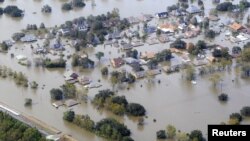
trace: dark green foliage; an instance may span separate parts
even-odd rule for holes
[[[104,75],[108,75],[108,71],[109,72],[107,67],[103,67],[101,70],[101,74]]]
[[[214,31],[209,29],[210,30],[206,30],[205,33],[205,37],[208,38],[212,39],[215,38],[215,32]]]
[[[237,119],[240,123],[243,119],[240,113],[233,113],[230,115],[230,119]]]
[[[72,5],[68,3],[64,3],[62,6],[62,9],[68,11],[73,9]]]
[[[246,106],[242,108],[240,112],[241,114],[242,115],[248,117],[250,117],[250,106]]]
[[[9,47],[7,45],[5,42],[2,42],[0,45],[2,51],[7,51]]]
[[[231,11],[234,7],[232,3],[230,2],[225,2],[221,3],[216,6],[216,10],[225,12],[226,11]]]
[[[75,98],[76,94],[76,86],[73,84],[67,83],[61,86],[63,94],[65,98]]]
[[[54,88],[50,90],[51,99],[55,100],[59,100],[63,99],[63,93],[61,89],[56,89]]]
[[[21,10],[16,6],[10,5],[11,6],[6,6],[8,7],[4,8],[3,12],[8,15],[14,17],[19,17],[23,16],[23,11]]]
[[[72,6],[75,7],[80,8],[85,6],[85,2],[84,4],[83,0],[72,0]]]
[[[135,59],[138,59],[138,51],[135,49],[131,50],[130,50],[126,52],[126,56],[129,57],[131,57]]]
[[[0,6],[0,15],[4,14],[3,13],[3,10]]]
[[[138,116],[144,116],[146,112],[145,108],[141,105],[136,103],[129,103],[127,106],[126,111],[129,115]]]
[[[32,104],[32,99],[28,98],[25,99],[25,104],[23,105],[27,106],[31,106]]]
[[[242,73],[243,74],[241,74],[243,78],[245,78],[250,77],[250,65],[243,65],[241,69]]]
[[[156,59],[158,62],[167,61],[171,59],[172,55],[171,51],[168,49],[166,49],[156,54]]]
[[[199,50],[206,49],[207,49],[207,45],[205,41],[201,40],[199,40],[196,45],[196,46]]]
[[[228,52],[228,48],[215,48],[213,52],[212,53],[214,57],[219,57],[229,59],[230,57],[229,53]]]
[[[43,59],[43,63],[46,68],[64,68],[66,65],[66,61],[63,59],[62,58],[55,60],[52,61],[51,59],[47,58],[44,60]]]
[[[182,39],[177,39],[172,43],[170,45],[171,48],[182,49],[186,49],[186,42],[181,40]]]
[[[96,128],[95,126],[96,132],[97,134],[102,137],[113,140],[123,140],[121,139],[127,136],[130,136],[131,132],[130,131],[125,125],[120,123],[114,119],[110,118],[106,118],[96,123]]]
[[[96,94],[93,101],[95,105],[96,104],[98,106],[99,106],[103,107],[107,99],[114,95],[114,92],[108,89],[104,90],[101,90],[97,93],[99,94]]]
[[[232,49],[232,54],[240,54],[242,51],[240,47],[238,46],[234,46]]]
[[[73,122],[74,118],[75,118],[75,114],[74,111],[70,111],[72,110],[64,112],[64,114],[63,119],[69,122]]]
[[[218,96],[219,101],[225,102],[228,101],[228,95],[223,93],[222,94]]]
[[[126,96],[115,96],[117,97],[113,97],[111,101],[113,103],[115,103],[121,105],[127,106],[128,103],[125,97]]]
[[[93,68],[94,66],[95,62],[88,58],[89,57],[84,57],[84,58],[79,55],[75,54],[74,54],[72,58],[72,65],[75,66],[80,66],[86,69],[89,68]]]
[[[156,59],[152,59],[148,61],[147,64],[148,68],[151,69],[156,69],[158,65],[158,61]]]
[[[19,33],[14,33],[12,36],[12,38],[14,41],[18,41],[23,37],[26,35],[23,33],[21,33],[17,32]]]
[[[160,130],[156,132],[157,139],[166,139],[167,138],[165,130]]]
[[[200,141],[204,141],[205,140],[201,131],[199,130],[193,130],[190,134],[190,138],[191,140]]]
[[[81,115],[76,115],[73,121],[74,124],[80,127],[89,131],[94,131],[95,126],[95,122],[87,115],[79,116]]]
[[[45,141],[45,139],[42,135],[37,129],[32,128],[17,120],[13,118],[7,114],[0,111],[0,140],[5,141]]]

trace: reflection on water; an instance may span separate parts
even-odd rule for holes
[[[236,78],[233,73],[224,73],[223,91],[229,95],[229,100],[226,105],[219,102],[217,97],[221,90],[212,87],[208,77],[197,80],[197,86],[183,80],[181,72],[169,75],[164,73],[154,78],[155,83],[148,83],[146,79],[139,80],[135,85],[128,86],[130,89],[119,90],[117,95],[125,95],[130,102],[136,102],[145,106],[148,118],[145,118],[145,126],[141,127],[137,125],[139,119],[128,117],[118,117],[107,111],[98,111],[90,102],[86,103],[83,101],[79,105],[71,108],[79,114],[87,114],[96,121],[106,117],[113,117],[126,124],[132,131],[132,136],[136,141],[141,140],[150,141],[155,140],[155,132],[161,129],[165,129],[167,124],[172,124],[182,131],[189,132],[194,129],[199,129],[206,133],[207,129],[207,124],[217,124],[228,119],[229,115],[233,112],[238,112],[244,106],[249,105],[250,97],[248,86],[250,82],[239,79],[233,83],[231,80]],[[52,107],[49,93],[50,89],[58,87],[64,83],[63,75],[64,69],[48,69],[31,67],[27,68],[18,64],[16,59],[11,59],[10,54],[24,54],[30,59],[37,56],[31,53],[30,45],[17,44],[6,54],[0,54],[0,64],[25,73],[28,77],[30,81],[37,81],[40,87],[36,90],[28,89],[16,86],[14,82],[8,79],[4,79],[0,78],[0,89],[3,91],[0,94],[0,100],[10,106],[19,111],[32,115],[66,133],[72,135],[80,141],[85,140],[92,141],[103,140],[90,133],[62,120],[63,112],[68,109],[63,107],[56,109]],[[114,8],[118,7],[122,17],[135,16],[145,13],[154,13],[165,10],[167,6],[177,1],[155,0],[95,0],[96,6],[91,7],[91,1],[87,1],[87,5],[84,9],[67,12],[61,12],[61,0],[45,0],[41,1],[27,0],[19,0],[15,1],[6,1],[1,7],[10,4],[18,5],[21,9],[25,9],[25,16],[21,19],[13,19],[4,15],[0,17],[0,38],[1,40],[10,38],[11,34],[23,28],[28,24],[39,24],[43,21],[47,27],[62,23],[66,20],[70,20],[80,16],[86,16],[90,14],[96,15],[110,11]],[[94,55],[96,51],[104,51],[106,63],[110,58],[117,57],[125,52],[119,52],[113,47],[100,45],[98,47],[86,50],[91,59],[96,59]],[[99,78],[104,86],[99,89],[111,88],[109,80],[102,77],[100,72],[101,64],[99,66],[93,70],[82,70],[78,68],[73,68],[82,74],[90,77],[96,82]],[[150,51],[156,52],[169,47],[169,44],[159,44],[151,46],[147,45],[137,48],[139,52]],[[40,9],[44,4],[48,4],[52,6],[52,14],[41,14]],[[33,99],[34,104],[31,108],[24,108],[24,99],[28,97]],[[98,89],[91,89],[88,94],[91,99],[98,91]],[[212,8],[211,1],[205,0],[207,10]],[[202,34],[199,38],[189,40],[189,42],[196,42],[203,37]],[[217,37],[214,42],[221,43],[222,37]],[[224,46],[231,46],[230,42],[224,42]],[[249,121],[245,121],[244,124],[249,124]],[[31,14],[36,11],[38,14]],[[159,79],[162,83],[157,83]],[[152,121],[156,118],[156,122]],[[43,90],[42,85],[45,85]],[[73,49],[68,50],[73,51]]]

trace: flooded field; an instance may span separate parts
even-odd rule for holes
[[[130,86],[130,90],[124,89],[118,91],[117,95],[125,95],[128,101],[142,104],[146,108],[148,118],[145,118],[145,124],[142,128],[137,126],[138,119],[125,116],[121,117],[116,116],[109,112],[105,111],[100,111],[93,107],[90,102],[86,103],[83,101],[78,105],[71,108],[78,114],[88,114],[93,120],[97,121],[105,117],[113,117],[126,124],[132,132],[132,138],[136,141],[152,141],[156,140],[156,130],[165,129],[168,124],[174,125],[177,129],[185,132],[189,132],[195,129],[201,130],[206,137],[208,124],[217,124],[227,121],[231,113],[235,112],[239,112],[242,107],[250,104],[249,81],[238,78],[238,80],[233,68],[231,72],[224,72],[220,74],[223,80],[218,88],[213,88],[208,77],[198,78],[196,86],[182,79],[182,73],[176,73],[169,75],[163,73],[155,77],[156,82],[153,84],[149,84],[146,79],[142,79]],[[30,81],[36,81],[39,85],[39,89],[35,90],[29,88],[17,87],[13,80],[0,78],[0,101],[17,110],[26,114],[31,115],[64,132],[71,135],[80,141],[98,141],[103,140],[93,134],[68,123],[63,121],[63,113],[69,108],[61,107],[58,109],[54,108],[51,103],[49,91],[53,88],[57,88],[65,82],[63,76],[65,69],[53,69],[37,68],[33,65],[28,68],[19,64],[15,58],[11,58],[11,53],[16,55],[21,54],[26,55],[30,60],[40,56],[33,54],[29,44],[15,44],[7,54],[0,53],[0,65],[5,65],[16,71],[24,72]],[[61,0],[42,0],[44,1],[27,0],[23,1],[17,0],[15,1],[6,1],[1,7],[12,4],[17,5],[22,9],[25,9],[25,16],[21,19],[13,19],[4,15],[0,17],[0,40],[9,39],[13,33],[25,28],[27,24],[40,24],[42,21],[48,27],[58,25],[64,22],[81,16],[96,15],[108,12],[117,7],[122,17],[137,16],[142,13],[149,14],[164,11],[166,7],[175,3],[177,1],[155,0],[95,0],[96,6],[91,7],[91,1],[87,1],[85,8],[67,12],[61,11]],[[102,66],[108,63],[110,58],[117,57],[125,53],[120,51],[114,47],[100,45],[94,48],[88,48],[86,51],[91,59],[95,60],[97,64],[96,68],[92,70],[82,70],[78,68],[73,68],[82,75],[86,75],[96,81],[100,78],[103,86],[97,89],[93,89],[89,90],[88,95],[91,99],[99,90],[108,88],[113,89],[109,81],[101,76],[100,69]],[[169,43],[164,44],[147,45],[136,48],[139,52],[152,51],[157,52],[169,47]],[[217,98],[221,91],[227,93],[230,100],[226,103],[220,103]],[[40,13],[40,9],[44,4],[48,4],[53,7],[50,15]],[[231,42],[223,40],[224,33],[220,37],[216,38],[214,42],[219,44],[223,42],[224,46],[232,47]],[[103,63],[98,63],[94,53],[100,51],[105,52],[105,57],[100,61]],[[32,98],[34,105],[30,108],[24,107],[24,98]],[[204,0],[206,12],[213,7],[210,0]],[[194,39],[188,39],[188,41],[196,43],[203,35]],[[75,50],[68,47],[64,54],[69,54]],[[71,69],[70,61],[68,60],[66,69]],[[250,120],[244,120],[243,124],[250,124]],[[156,80],[162,80],[159,85]],[[34,46],[38,43],[42,42],[35,42]],[[156,122],[152,121],[156,118]],[[232,82],[233,78],[236,81]]]

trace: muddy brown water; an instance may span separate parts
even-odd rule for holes
[[[229,94],[229,101],[224,104],[219,102],[217,97],[221,90],[219,85],[216,90],[212,87],[208,77],[198,78],[196,86],[183,80],[180,73],[169,75],[163,73],[155,77],[155,80],[161,80],[161,83],[148,84],[147,79],[138,80],[134,85],[130,86],[130,90],[124,89],[118,91],[117,95],[125,95],[129,102],[136,102],[145,106],[148,118],[146,118],[144,127],[138,127],[136,118],[126,117],[118,117],[107,111],[99,111],[92,106],[90,102],[86,103],[83,101],[78,105],[71,108],[79,114],[87,114],[96,121],[106,117],[113,117],[126,124],[132,132],[132,137],[137,141],[151,141],[156,140],[156,131],[166,128],[166,125],[170,124],[175,125],[177,129],[185,132],[189,132],[195,129],[201,129],[206,137],[207,129],[207,124],[217,124],[227,121],[230,114],[234,112],[238,112],[242,107],[250,104],[249,81],[239,79],[233,83],[231,80],[236,78],[234,71],[230,72],[220,73],[223,76],[222,91]],[[58,87],[64,83],[63,74],[65,69],[50,69],[36,68],[32,66],[28,68],[18,64],[16,59],[10,57],[10,53],[26,55],[30,59],[40,56],[32,54],[29,44],[17,44],[6,54],[0,53],[0,65],[5,65],[17,71],[21,71],[25,73],[30,81],[36,80],[40,87],[36,90],[28,89],[16,86],[14,82],[8,78],[4,79],[0,78],[0,101],[19,111],[33,116],[76,138],[80,141],[96,141],[103,140],[95,135],[66,122],[62,120],[63,113],[69,108],[61,107],[57,109],[52,106],[49,93],[50,89]],[[25,9],[25,16],[21,19],[14,19],[4,15],[0,17],[0,40],[9,39],[11,35],[15,32],[25,28],[27,24],[39,24],[43,21],[47,27],[62,23],[67,20],[71,20],[80,16],[96,15],[106,13],[114,8],[118,8],[122,17],[134,16],[138,16],[142,13],[151,14],[165,10],[167,6],[177,1],[154,0],[132,0],[128,1],[122,0],[95,0],[97,7],[92,7],[90,1],[87,1],[87,6],[81,10],[80,9],[68,12],[61,12],[61,6],[62,2],[58,0],[46,0],[40,1],[26,0],[24,1],[18,0],[16,1],[7,1],[0,5],[2,7],[11,4],[18,5],[21,9]],[[99,89],[112,88],[107,79],[103,78],[100,73],[101,63],[98,62],[93,54],[97,51],[103,51],[106,56],[102,59],[103,65],[107,63],[110,58],[117,57],[124,53],[113,47],[100,45],[98,47],[86,50],[89,54],[91,58],[97,61],[96,69],[92,70],[81,70],[75,67],[74,70],[79,71],[81,75],[86,75],[90,77],[96,82],[100,78],[103,86],[98,89],[93,89],[89,90],[88,95],[92,99]],[[148,51],[152,51],[156,52],[169,47],[169,44],[158,44],[150,46],[147,45],[136,48],[141,52]],[[52,14],[41,14],[40,9],[44,4],[48,4],[52,6]],[[223,41],[223,35],[217,38],[213,41],[230,47],[234,46],[228,41]],[[34,103],[31,108],[24,108],[24,99],[28,97],[32,98]],[[206,9],[211,9],[213,6],[210,1],[206,0],[205,2]],[[187,40],[194,43],[198,40],[203,38],[202,34],[198,38]],[[67,48],[66,55],[73,51],[73,49]],[[242,124],[250,124],[249,120],[245,120]],[[69,62],[66,69],[71,69]],[[128,65],[123,67],[129,69]],[[36,11],[38,14],[31,14]],[[36,46],[37,42],[32,44]],[[156,118],[156,122],[152,121]]]

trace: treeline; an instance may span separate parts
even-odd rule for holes
[[[87,47],[87,44],[97,45],[98,44],[103,43],[105,39],[105,35],[109,33],[111,33],[116,29],[119,31],[123,30],[129,27],[130,25],[127,19],[120,19],[119,10],[115,9],[111,12],[107,12],[107,14],[104,14],[95,16],[91,15],[87,17],[88,18],[82,17],[78,18],[71,21],[67,21],[63,24],[61,26],[62,29],[66,29],[70,32],[63,36],[67,36],[77,41],[74,45],[74,46],[76,50],[80,50],[82,48]]]
[[[133,140],[130,136],[131,132],[125,125],[120,123],[116,120],[111,118],[106,118],[99,121],[95,123],[88,115],[75,115],[74,111],[68,111],[64,113],[63,119],[76,125],[79,127],[94,133],[99,136],[102,137],[103,137],[109,140],[129,141],[133,141]]]
[[[171,139],[171,140],[175,139],[179,141],[204,141],[206,140],[203,135],[201,131],[199,130],[194,130],[189,133],[182,132],[179,130],[178,129],[178,133],[176,129],[173,125],[168,125],[166,128],[166,130],[160,130],[156,132],[156,135],[157,139]]]
[[[64,3],[62,6],[63,11],[64,10],[68,10],[67,11],[74,9],[72,8],[81,8],[85,6],[86,5],[83,0],[72,0],[72,1],[68,3]]]
[[[29,86],[28,82],[28,78],[21,72],[17,72],[12,70],[13,69],[8,68],[5,66],[0,66],[0,77],[4,78],[8,78],[6,77],[13,79],[17,85],[24,86],[22,87],[27,87]],[[30,85],[33,87],[31,88],[35,88],[39,85],[34,81],[31,83],[36,85],[32,86],[34,85]]]
[[[5,141],[46,141],[46,140],[38,130],[34,128],[32,128],[21,122],[13,118],[9,115],[1,111],[0,112],[0,140]]]
[[[104,90],[102,90],[97,93],[99,94],[96,94],[93,100],[93,104],[101,108],[105,108],[109,110],[115,114],[118,115],[122,115],[126,114],[134,116],[144,116],[146,112],[145,108],[141,105],[136,103],[128,103],[128,102],[125,96],[114,96],[114,92],[108,89]]]
[[[249,2],[246,0],[242,0],[238,3],[240,4],[235,4],[235,5],[231,2],[223,2],[217,5],[216,10],[221,11],[225,11],[223,12],[227,11],[231,11],[235,9],[244,10],[249,8],[250,6],[250,2]]]

